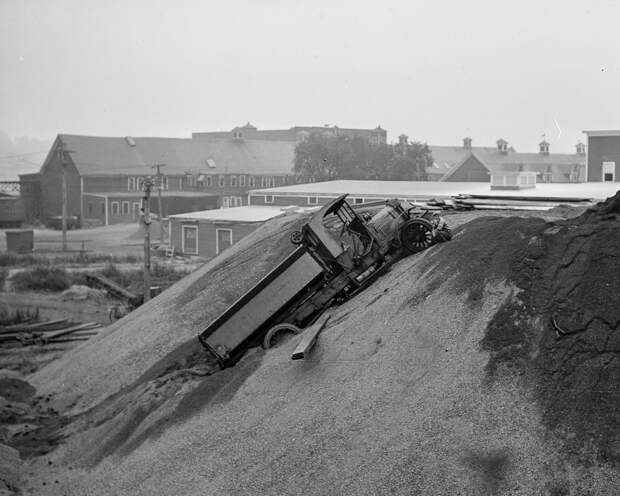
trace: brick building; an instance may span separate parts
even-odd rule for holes
[[[27,216],[39,211],[43,221],[62,214],[62,192],[63,148],[66,173],[68,215],[78,217],[84,224],[95,225],[131,222],[138,217],[144,177],[156,175],[155,164],[165,164],[162,168],[162,215],[222,207],[233,207],[247,204],[247,191],[252,188],[281,186],[303,180],[294,177],[292,172],[295,143],[290,141],[233,139],[229,137],[204,140],[172,138],[100,137],[59,134],[54,142],[38,174],[19,177],[30,193],[27,202]],[[150,204],[152,211],[158,213],[157,189]]]
[[[584,132],[587,136],[588,151],[587,158],[587,181],[592,182],[620,182],[620,130],[589,130]]]
[[[374,144],[383,144],[387,143],[387,131],[378,126],[373,129],[343,128],[336,126],[295,126],[288,129],[272,130],[260,130],[248,122],[245,126],[238,126],[229,131],[205,132],[197,132],[192,134],[192,138],[199,139],[227,138],[253,140],[280,141],[289,141],[296,142],[313,133],[322,133],[334,136],[347,136],[351,138],[360,137],[364,138]]]

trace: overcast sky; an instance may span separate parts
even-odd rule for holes
[[[329,124],[344,127],[385,127],[392,141],[401,133],[430,144],[460,144],[464,135],[472,136],[475,145],[493,145],[497,138],[503,137],[520,151],[535,151],[543,133],[551,143],[551,151],[572,152],[584,129],[620,129],[620,1],[529,1],[502,2],[497,0],[443,1],[322,1],[266,0],[206,1],[0,0],[0,129],[11,135],[50,138],[61,132],[78,134],[189,137],[192,131],[226,130],[250,120],[260,129]]]

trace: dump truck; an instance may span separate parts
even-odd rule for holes
[[[298,247],[253,287],[243,295],[209,325],[199,336],[200,342],[217,360],[222,368],[234,365],[248,348],[260,345],[268,349],[284,333],[296,334],[312,323],[330,306],[345,301],[369,285],[393,263],[404,256],[424,250],[433,244],[451,239],[451,233],[444,219],[435,212],[398,199],[387,200],[374,215],[369,211],[356,211],[346,200],[347,195],[343,195],[321,207],[300,230],[291,233],[290,241]]]

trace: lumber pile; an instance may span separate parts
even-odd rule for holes
[[[35,345],[42,345],[83,341],[87,340],[98,333],[101,326],[97,322],[78,323],[70,322],[66,319],[58,319],[30,324],[17,324],[9,326],[0,327],[0,345],[6,345],[21,344],[22,346]]]

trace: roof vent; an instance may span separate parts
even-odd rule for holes
[[[501,138],[499,139],[498,139],[496,143],[497,145],[497,149],[500,153],[507,154],[508,150],[508,146],[507,148],[508,143],[507,141]]]
[[[539,143],[539,153],[545,155],[549,155],[549,148],[550,144],[545,140],[544,140]]]
[[[125,139],[127,143],[130,147],[135,147],[136,145],[136,143],[134,139],[130,136],[126,136]]]
[[[576,145],[576,154],[579,155],[585,155],[586,151],[585,146],[585,144],[581,142],[578,142]]]
[[[216,168],[216,164],[214,160],[212,159],[208,159],[207,158],[206,163],[209,168]]]
[[[470,137],[466,137],[464,138],[463,139],[463,147],[468,150],[472,148],[472,140]]]

